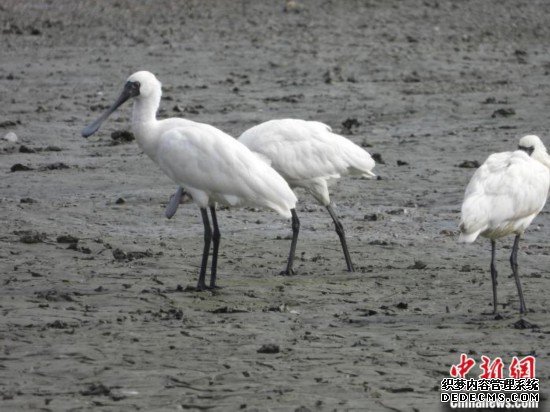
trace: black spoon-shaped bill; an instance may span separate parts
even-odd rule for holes
[[[130,98],[138,96],[140,92],[140,86],[139,82],[135,82],[127,81],[120,95],[110,108],[97,119],[82,130],[81,135],[86,138],[92,135],[97,132],[104,121],[120,106]]]

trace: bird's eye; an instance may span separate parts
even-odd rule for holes
[[[135,81],[133,82],[135,87],[139,89],[140,87],[140,83],[139,81]]]

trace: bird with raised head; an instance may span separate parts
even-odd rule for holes
[[[270,208],[285,217],[294,219],[297,198],[286,182],[277,172],[240,142],[213,126],[179,118],[170,118],[157,121],[156,114],[160,104],[162,91],[161,84],[153,74],[147,71],[140,71],[133,74],[128,78],[120,95],[113,105],[95,121],[82,130],[82,136],[88,137],[94,134],[105,120],[121,105],[129,99],[134,99],[131,127],[139,146],[160,168],[169,177],[179,186],[184,187],[200,210],[204,226],[204,245],[197,290],[216,287],[217,262],[220,234],[216,213],[216,203],[231,206],[243,205]],[[213,246],[211,274],[209,287],[205,283],[206,270],[211,242]],[[208,208],[212,216],[213,232],[208,217]],[[288,260],[287,267],[292,268],[292,260]]]

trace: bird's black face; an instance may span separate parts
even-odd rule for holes
[[[140,83],[137,81],[127,81],[120,95],[113,105],[102,115],[95,121],[83,129],[81,133],[83,137],[87,138],[92,135],[99,130],[100,126],[115,110],[125,102],[131,98],[139,96],[140,92]]]
[[[527,153],[530,157],[534,151],[534,146],[528,146],[530,147],[520,145],[519,144],[518,149],[523,151]]]
[[[137,97],[140,93],[140,87],[141,85],[139,81],[127,81],[124,88],[124,91],[127,91],[130,95],[130,97]]]

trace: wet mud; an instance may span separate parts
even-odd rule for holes
[[[3,1],[0,7],[0,131],[1,215],[0,246],[0,410],[218,410],[354,410],[423,411],[440,410],[438,386],[462,352],[475,358],[535,355],[543,392],[549,380],[550,215],[547,206],[527,231],[518,255],[528,314],[519,324],[517,295],[508,260],[513,238],[498,242],[500,319],[491,316],[490,243],[482,239],[471,245],[457,244],[457,228],[463,191],[475,168],[492,152],[514,149],[520,135],[538,133],[549,146],[550,5],[543,1],[306,1],[285,10],[283,2],[231,1]],[[113,102],[127,76],[140,69],[152,70],[162,82],[164,91],[159,117],[177,116],[210,123],[234,136],[267,119],[291,117],[323,121],[375,155],[377,180],[345,178],[332,188],[332,199],[344,225],[356,273],[348,273],[330,215],[304,192],[298,191],[301,226],[294,277],[281,276],[290,243],[290,222],[267,210],[223,209],[217,214],[222,235],[218,282],[222,289],[211,292],[194,292],[202,250],[202,224],[197,207],[185,204],[170,221],[164,217],[164,208],[175,187],[124,132],[129,129],[130,105],[115,113],[99,134],[85,141],[79,131]]]

